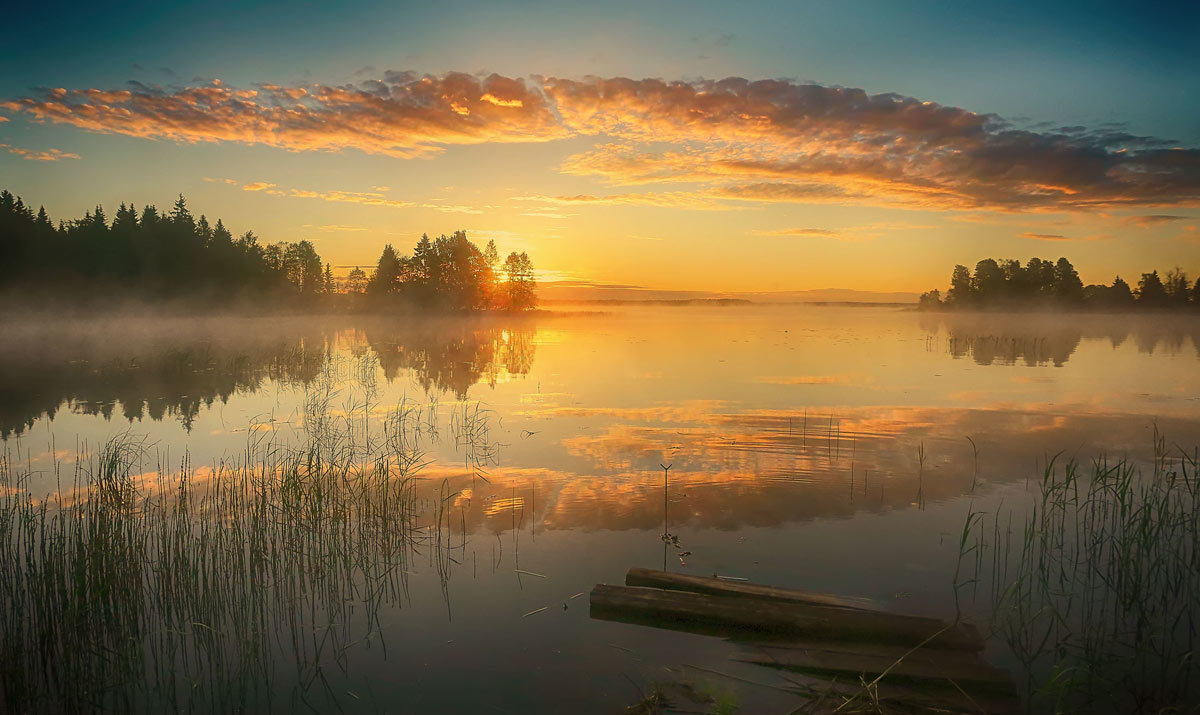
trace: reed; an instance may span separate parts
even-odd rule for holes
[[[328,674],[347,668],[347,650],[357,643],[382,641],[379,611],[407,603],[410,564],[428,554],[436,564],[445,591],[455,549],[465,550],[465,543],[450,544],[449,490],[442,488],[433,525],[419,525],[415,483],[425,462],[423,446],[436,431],[436,411],[403,402],[370,429],[373,390],[342,413],[330,407],[339,396],[334,377],[316,380],[305,397],[301,439],[287,442],[251,428],[243,452],[199,470],[186,457],[174,464],[167,456],[149,457],[147,447],[127,434],[115,436],[93,455],[84,450],[76,460],[72,483],[48,498],[35,498],[29,489],[32,472],[5,454],[0,460],[0,699],[7,711],[93,711],[331,709],[343,695],[330,689]],[[473,467],[494,457],[494,447],[471,443],[487,434],[477,409],[460,422],[456,434]],[[363,384],[372,385],[366,369],[356,365]]]
[[[1156,428],[1154,460],[1147,471],[1125,460],[1096,459],[1087,468],[1072,460],[1049,459],[1028,509],[1008,507],[987,515],[971,511],[964,526],[960,554],[974,563],[973,579],[991,614],[992,631],[1019,664],[1029,708],[1035,711],[1106,711],[1155,712],[1200,701],[1200,667],[1194,655],[1200,631],[1200,463],[1196,451],[1170,450]],[[956,571],[955,589],[965,586]]]

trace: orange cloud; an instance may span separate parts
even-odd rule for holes
[[[1056,234],[1049,234],[1026,232],[1019,235],[1021,236],[1019,237],[1037,240],[1054,241],[1059,241],[1072,240],[1064,235]]]
[[[1131,224],[1141,227],[1149,227],[1179,221],[1186,220],[1190,217],[1179,215],[1155,214],[1149,215],[1140,215],[1128,216],[1121,219],[1123,223]]]
[[[38,120],[70,125],[93,131],[195,143],[226,141],[273,146],[295,151],[352,149],[401,157],[421,156],[440,151],[441,145],[543,141],[566,136],[538,90],[527,87],[523,80],[497,76],[479,77],[458,73],[436,76],[389,72],[383,79],[345,87],[314,85],[308,88],[261,85],[259,90],[236,90],[215,81],[210,85],[171,90],[139,85],[135,91],[52,90],[39,98],[24,98],[0,104],[3,108],[27,114]]]
[[[352,149],[398,157],[427,156],[451,145],[499,142],[542,142],[571,137],[597,137],[601,144],[566,159],[561,168],[564,173],[598,178],[611,184],[660,186],[647,194],[559,197],[562,202],[714,208],[734,202],[860,203],[911,208],[1004,211],[1093,211],[1126,207],[1200,206],[1200,149],[1175,146],[1171,141],[1113,130],[1065,127],[1054,130],[1023,130],[997,117],[899,95],[778,80],[727,79],[686,81],[590,77],[580,80],[540,77],[536,83],[497,75],[386,73],[381,78],[352,85],[288,87],[266,84],[246,91],[219,83],[171,90],[137,84],[133,90],[51,89],[41,95],[2,102],[0,107],[45,122],[67,124],[93,131],[190,142],[228,141],[273,146],[295,151]]]
[[[489,92],[484,94],[479,98],[483,101],[488,102],[494,105],[502,107],[509,107],[522,108],[524,104],[523,100],[518,98],[510,99],[501,99]]]
[[[1200,150],[1171,148],[1169,142],[1117,132],[1065,128],[1051,133],[1016,129],[995,117],[892,94],[869,95],[862,90],[736,78],[690,82],[591,78],[581,81],[547,79],[546,88],[565,124],[576,132],[622,139],[566,160],[564,172],[597,176],[615,184],[641,184],[671,181],[719,181],[737,177],[745,182],[719,188],[732,198],[775,201],[857,201],[932,208],[1042,209],[1055,210],[1131,205],[1195,205],[1200,198]],[[642,146],[650,142],[676,144],[671,151],[651,153]]]
[[[43,151],[33,150],[16,147],[6,144],[0,144],[0,148],[24,159],[32,161],[36,161],[51,162],[66,159],[80,159],[81,157],[77,154],[68,152],[64,152],[53,148]]]
[[[754,235],[772,237],[827,238],[837,240],[843,240],[846,238],[842,233],[832,230],[817,228],[784,228],[786,229],[757,230],[750,232]]]
[[[412,207],[414,204],[404,201],[388,199],[378,192],[362,192],[335,190],[323,192],[305,189],[298,189],[292,188],[285,193],[280,191],[279,195],[300,198],[308,198],[340,203],[348,203],[396,208]]]

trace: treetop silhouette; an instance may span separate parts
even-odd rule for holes
[[[1001,309],[1046,307],[1118,310],[1140,308],[1167,308],[1200,307],[1200,279],[1193,285],[1184,271],[1177,267],[1169,272],[1165,281],[1159,275],[1157,270],[1142,274],[1134,290],[1118,274],[1110,285],[1084,285],[1072,263],[1063,256],[1055,262],[1033,257],[1023,266],[1015,259],[984,259],[978,262],[973,273],[965,265],[956,265],[951,272],[950,285],[944,296],[937,288],[921,295],[919,304],[922,309]]]
[[[389,309],[407,305],[451,311],[524,310],[536,306],[536,286],[532,263],[526,253],[512,253],[503,264],[503,282],[497,270],[499,253],[491,240],[482,251],[461,230],[432,240],[425,234],[417,243],[411,256],[400,256],[390,244],[385,246],[371,276],[357,266],[340,282],[309,240],[263,245],[251,230],[236,238],[219,218],[213,226],[204,214],[195,218],[181,193],[165,215],[149,204],[140,211],[122,202],[110,223],[101,205],[81,217],[54,225],[43,206],[36,212],[8,190],[0,192],[0,293],[12,298],[42,295],[60,300],[94,301],[97,296],[142,299],[184,298],[206,304],[232,302],[239,299],[286,305],[335,305],[358,309]]]

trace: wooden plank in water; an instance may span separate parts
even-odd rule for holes
[[[738,596],[779,602],[808,604],[862,610],[879,610],[877,605],[869,599],[837,596],[794,589],[789,589],[742,582],[695,576],[641,568],[631,568],[627,574],[625,582],[627,586],[646,587],[723,596]]]
[[[592,617],[683,630],[698,630],[677,625],[700,625],[700,630],[728,628],[776,636],[798,637],[813,640],[862,641],[912,646],[928,641],[926,648],[981,650],[984,645],[977,631],[968,624],[949,625],[935,619],[796,602],[781,602],[650,588],[598,584],[591,592]]]
[[[857,682],[859,675],[868,682],[886,672],[885,679],[894,682],[919,682],[951,688],[955,685],[972,692],[986,692],[994,695],[1016,696],[1015,686],[1008,673],[984,662],[978,654],[955,651],[920,649],[910,652],[911,648],[873,644],[829,643],[795,643],[786,645],[767,645],[749,646],[733,660],[810,674],[829,676],[851,675],[850,682]]]

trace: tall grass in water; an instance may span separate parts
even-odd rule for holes
[[[335,419],[330,392],[311,396],[305,407],[305,436],[295,445],[269,439],[252,429],[244,453],[206,470],[194,469],[188,460],[141,474],[142,447],[126,435],[77,460],[73,486],[41,501],[28,492],[30,473],[4,457],[0,462],[0,708],[8,711],[203,710],[328,709],[346,693],[332,691],[326,673],[347,668],[347,650],[354,644],[382,644],[378,615],[382,606],[401,606],[407,597],[409,562],[438,545],[416,523],[415,475],[424,463],[419,443],[423,410],[402,406],[381,420],[382,435],[369,440],[354,414]]]
[[[1039,711],[1155,712],[1200,701],[1200,666],[1194,650],[1200,641],[1200,466],[1196,453],[1169,453],[1156,429],[1154,466],[1146,473],[1127,461],[1095,460],[1087,470],[1074,461],[1050,460],[1023,523],[1011,508],[986,517],[971,513],[964,531],[976,531],[975,581],[991,607],[993,630],[1020,663],[1030,710]],[[991,548],[990,560],[980,557],[984,546]]]

